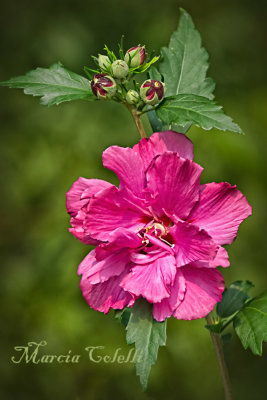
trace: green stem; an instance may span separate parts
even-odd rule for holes
[[[217,359],[222,379],[225,393],[225,399],[228,400],[233,400],[231,386],[228,370],[225,360],[223,351],[223,347],[220,335],[210,331],[211,338],[213,342]],[[212,318],[209,314],[206,318],[208,325],[213,324]]]
[[[144,129],[143,125],[140,118],[140,114],[135,107],[131,107],[130,105],[126,104],[126,105],[128,109],[131,113],[135,122],[141,137],[141,138],[145,138],[146,137],[146,133]]]
[[[142,115],[151,111],[156,110],[157,106],[153,107],[150,107],[150,108],[140,112],[140,115]]]

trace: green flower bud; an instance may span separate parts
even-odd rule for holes
[[[114,77],[118,79],[122,79],[126,77],[128,74],[129,70],[128,66],[125,61],[121,60],[117,60],[112,63],[112,72]]]
[[[98,57],[98,61],[99,67],[103,70],[108,70],[111,64],[111,62],[108,56],[99,54]]]
[[[146,58],[145,46],[139,46],[141,45],[130,48],[129,51],[128,49],[125,55],[125,61],[129,66],[129,61],[130,63],[130,67],[135,68],[136,68],[142,65],[144,62]]]
[[[153,105],[160,103],[164,96],[164,83],[161,82],[157,80],[155,80],[149,79],[151,80],[146,80],[142,85],[140,89],[140,95],[143,101],[148,104]]]
[[[139,93],[134,90],[132,90],[132,89],[128,91],[126,95],[126,99],[127,103],[132,104],[132,105],[137,104],[140,100],[140,98]]]

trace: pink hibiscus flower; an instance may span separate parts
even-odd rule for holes
[[[98,246],[79,264],[78,274],[82,274],[81,283],[81,290],[87,302],[93,309],[106,313],[111,309],[121,309],[127,306],[131,307],[137,298],[142,297],[153,304],[153,317],[160,322],[171,316],[181,319],[190,320],[206,316],[220,299],[225,286],[223,278],[216,266],[229,267],[228,255],[222,245],[232,243],[236,236],[240,223],[251,214],[251,207],[242,193],[228,183],[211,183],[200,186],[200,176],[203,168],[193,161],[193,145],[185,135],[170,131],[153,134],[149,139],[143,139],[131,149],[111,145],[103,154],[103,165],[116,173],[120,180],[119,188],[103,180],[79,178],[73,185],[67,194],[67,208],[71,218],[71,233],[84,243]]]

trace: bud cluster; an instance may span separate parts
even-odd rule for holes
[[[129,84],[134,75],[146,71],[153,63],[157,61],[159,57],[155,57],[146,63],[147,55],[144,46],[138,45],[127,50],[125,54],[120,46],[120,58],[117,58],[116,55],[105,46],[107,55],[98,54],[98,58],[93,57],[99,67],[99,71],[90,70],[95,73],[91,80],[91,84],[92,92],[100,99],[113,99],[117,101],[131,105],[140,110],[147,104],[153,106],[158,104],[164,98],[164,84],[157,80],[150,79],[143,82],[139,91],[138,86],[134,81],[134,89],[129,87]]]

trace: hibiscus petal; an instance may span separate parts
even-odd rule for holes
[[[222,247],[221,246],[217,246],[217,253],[214,259],[210,260],[200,260],[192,262],[190,262],[190,266],[198,268],[215,268],[219,266],[225,268],[230,266],[230,264],[227,251]]]
[[[136,196],[142,198],[145,181],[144,171],[142,167],[142,161],[140,155],[131,148],[124,148],[117,146],[112,146],[104,151],[103,156],[103,165],[107,168],[115,172],[120,180],[120,189],[125,189],[125,188]]]
[[[150,263],[155,260],[164,255],[165,254],[161,251],[163,250],[155,246],[151,247],[145,249],[144,252],[132,252],[130,256],[130,260],[131,260],[133,264],[147,264],[148,257],[149,255],[149,261]]]
[[[86,278],[82,277],[80,284],[81,289],[84,297],[90,307],[98,311],[102,312],[106,314],[111,308],[116,309],[122,309],[126,306],[129,305],[129,306],[133,305],[134,299],[132,295],[123,290],[120,286],[120,282],[124,275],[124,273],[118,276],[115,276],[102,283],[94,284],[90,284]]]
[[[164,208],[168,214],[174,214],[180,218],[183,219],[187,217],[193,206],[199,200],[199,183],[200,175],[203,169],[197,164],[187,159],[180,158],[177,154],[168,152],[158,156],[152,161],[146,173],[147,179],[147,188],[151,195],[152,199],[155,199],[152,205],[154,211],[159,217],[162,213]]]
[[[143,161],[144,169],[147,169],[152,159],[156,156],[168,151],[175,152],[181,157],[193,160],[193,145],[191,141],[183,134],[172,131],[166,131],[164,132],[155,132],[148,138],[141,139],[140,142],[133,147],[134,150],[139,153]]]
[[[96,249],[96,257],[99,261],[103,259],[110,255],[110,253],[120,250],[127,249],[129,253],[130,258],[130,249],[134,249],[140,247],[142,244],[142,238],[136,233],[124,228],[118,228],[112,232],[109,237],[109,243],[101,243]]]
[[[135,209],[131,209],[123,204],[120,207],[118,195],[115,204],[113,195],[118,194],[118,189],[112,185],[112,187],[100,192],[91,199],[88,210],[88,214],[85,223],[86,230],[91,233],[89,234],[96,239],[106,241],[104,240],[109,240],[110,234],[119,227],[123,227],[138,232],[138,229],[143,227],[145,223],[142,223],[142,212]]]
[[[211,238],[205,231],[201,230],[194,226],[185,222],[179,222],[171,228],[170,233],[175,241],[174,251],[176,255],[176,261],[178,267],[188,264],[191,262],[201,260],[205,260],[208,262],[214,259],[217,251],[217,245],[213,242]]]
[[[72,217],[70,221],[72,228],[69,228],[70,233],[75,237],[81,241],[83,243],[91,245],[95,245],[99,244],[99,241],[91,237],[88,233],[84,228],[84,223],[86,216],[86,215],[85,211],[81,210],[79,210],[75,217]]]
[[[88,179],[81,177],[76,181],[75,181],[70,189],[66,194],[66,204],[68,213],[74,216],[79,212],[84,205],[88,204],[89,199],[95,194],[102,190],[112,186],[110,183],[99,179]]]
[[[80,264],[78,268],[78,275],[83,274],[83,279],[86,279],[89,283],[94,284],[106,281],[111,277],[120,275],[124,271],[129,260],[129,254],[128,250],[123,250],[118,252],[110,253],[105,259],[99,260],[96,259],[96,251],[94,250],[88,254]]]
[[[233,186],[228,183],[213,183],[215,182],[205,185],[201,193],[199,201],[195,206],[189,216],[188,220],[201,228],[205,229],[216,242],[221,245],[232,243],[236,236],[240,223],[252,213],[251,207],[242,193]]]
[[[130,273],[126,275],[121,284],[122,287],[127,291],[137,296],[142,296],[152,303],[159,302],[170,294],[169,287],[174,281],[176,272],[176,266],[175,259],[172,255],[164,254],[163,252],[163,256],[147,264],[136,265],[132,268]],[[148,256],[147,255],[149,261],[149,254]]]
[[[222,275],[216,269],[200,268],[194,268],[189,266],[181,267],[186,283],[186,290],[184,298],[172,315],[178,319],[189,320],[201,318],[205,317],[214,308],[215,304],[221,300],[223,289],[224,291],[224,281]]]
[[[224,268],[229,267],[230,265],[230,264],[227,251],[223,247],[219,246],[216,256],[211,262],[210,265],[212,268],[220,266]]]
[[[153,314],[154,318],[158,321],[163,321],[171,316],[173,312],[178,306],[184,298],[185,293],[186,289],[186,285],[184,277],[181,269],[177,269],[175,279],[173,284],[170,288],[170,297],[164,299],[159,303],[155,303],[153,306]]]

